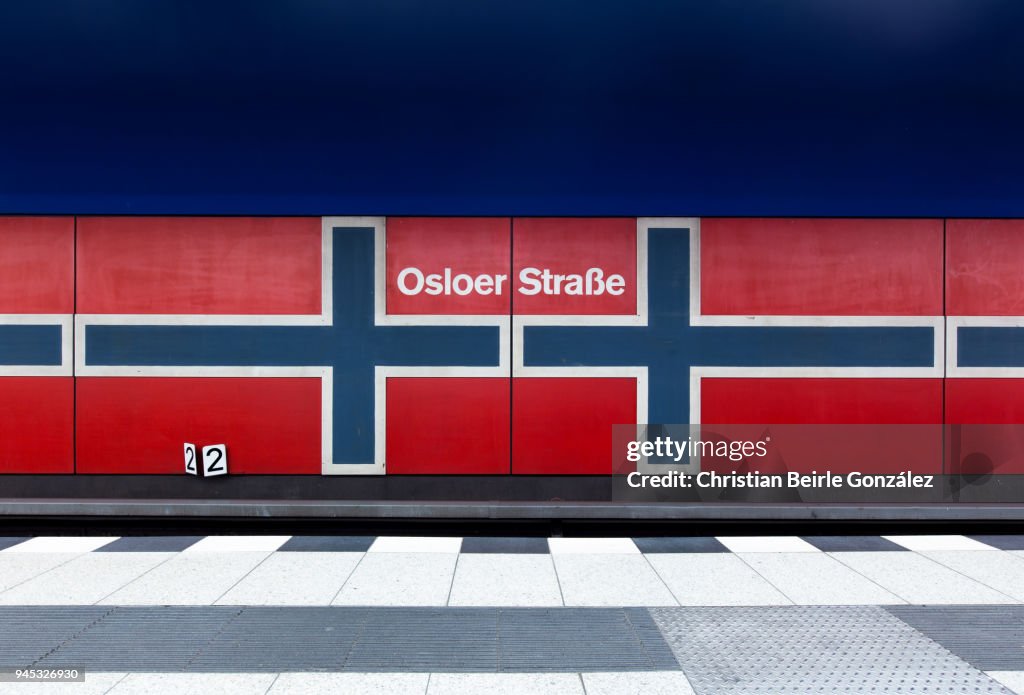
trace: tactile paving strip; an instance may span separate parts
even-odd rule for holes
[[[813,694],[826,695],[897,694],[958,695],[992,694],[1012,695],[1010,691],[879,607],[814,607],[782,606],[739,608],[657,608],[650,611],[668,641],[698,695],[780,695]]]
[[[639,608],[381,608],[359,607],[77,607],[43,606],[10,608],[0,607],[0,646],[10,645],[11,651],[0,655],[0,666],[71,666],[100,671],[278,672],[283,671],[438,672],[547,672],[679,670],[678,662],[647,611]]]

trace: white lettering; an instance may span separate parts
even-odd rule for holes
[[[406,268],[399,273],[397,280],[399,290],[405,295],[410,296],[418,294],[422,291],[424,282],[423,274],[416,268]],[[406,278],[412,275],[416,282],[413,288],[409,288],[406,284]]]

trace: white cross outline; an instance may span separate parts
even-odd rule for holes
[[[703,378],[940,378],[944,376],[944,316],[732,315],[708,315],[701,312],[700,217],[639,217],[637,223],[637,310],[635,315],[518,315],[513,317],[513,377],[618,377],[635,378],[637,385],[636,420],[640,437],[640,425],[648,424],[648,368],[644,366],[593,367],[587,366],[559,367],[528,367],[524,365],[524,328],[528,326],[648,326],[648,286],[647,268],[649,230],[653,228],[689,229],[689,326],[860,327],[931,327],[933,331],[933,364],[925,367],[766,367],[690,366],[689,383],[680,387],[689,389],[690,423],[655,423],[660,424],[701,424],[701,391]],[[660,465],[649,470],[664,472],[668,467]],[[692,471],[693,459],[690,466],[684,464],[679,470]]]
[[[91,377],[295,377],[318,378],[321,382],[321,472],[325,475],[378,475],[386,473],[386,382],[389,377],[509,377],[509,317],[505,315],[389,315],[386,311],[386,217],[330,216],[321,218],[321,312],[317,314],[227,315],[177,314],[79,314],[75,316],[75,376]],[[499,329],[498,344],[498,365],[491,367],[422,367],[376,366],[374,370],[374,461],[369,463],[333,462],[333,368],[326,366],[88,366],[86,358],[86,328],[91,325],[147,326],[158,325],[243,326],[330,326],[333,322],[333,232],[335,228],[372,228],[374,232],[374,323],[378,326],[495,326]]]
[[[72,354],[73,344],[73,314],[55,313],[57,314],[0,314],[0,326],[11,325],[58,326],[61,333],[60,342],[60,365],[0,365],[0,377],[69,377],[74,375]]]
[[[971,328],[977,327],[1008,328],[1024,328],[1024,317],[1018,316],[991,316],[972,315],[968,316],[946,316],[946,338],[947,342],[946,363],[946,377],[951,378],[1024,378],[1024,367],[958,367],[958,329],[962,327]]]

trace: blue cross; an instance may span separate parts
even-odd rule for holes
[[[569,327],[537,326],[524,328],[524,366],[648,366],[648,422],[661,424],[689,422],[689,367],[694,366],[780,367],[931,367],[934,363],[934,329],[930,327],[845,327],[691,326],[689,320],[689,229],[649,229],[648,246],[648,272],[649,288],[648,325],[643,327]]]
[[[61,362],[61,351],[62,325],[11,324],[0,325],[0,366],[59,366]]]
[[[956,328],[957,332],[957,367],[1024,367],[1024,328],[1016,327],[969,327],[961,326]]]
[[[87,366],[333,366],[333,463],[371,463],[374,459],[374,367],[380,365],[424,366],[495,366],[499,364],[499,328],[492,326],[374,326],[374,229],[334,227],[333,234],[333,322],[331,326],[155,326],[87,325]]]

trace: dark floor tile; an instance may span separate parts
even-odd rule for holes
[[[0,537],[0,550],[16,545],[29,540],[29,537]]]
[[[1024,550],[1024,535],[1009,535],[973,535],[967,536],[970,538],[998,549],[1005,550]]]
[[[908,549],[879,536],[801,536],[802,539],[819,549],[826,552],[888,551],[908,551]]]
[[[97,549],[96,552],[179,552],[191,546],[205,537],[203,536],[130,536],[121,538]]]
[[[714,537],[643,537],[632,539],[642,553],[725,553],[730,551]]]
[[[365,552],[375,540],[376,536],[294,536],[278,549],[281,551],[332,552]]]
[[[547,539],[542,537],[464,537],[461,552],[466,553],[520,553],[547,554],[549,550]]]

